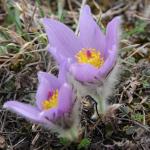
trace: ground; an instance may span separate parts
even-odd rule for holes
[[[29,149],[34,150],[74,150],[78,149],[101,150],[112,150],[116,149],[125,150],[150,150],[150,63],[150,13],[149,11],[150,7],[149,0],[112,0],[111,2],[107,0],[92,0],[86,1],[76,0],[66,0],[58,1],[52,0],[42,1],[38,0],[32,1],[26,0],[0,0],[0,149],[15,150],[25,150]],[[100,25],[104,30],[108,21],[109,21],[115,16],[122,15],[122,33],[119,52],[120,75],[118,84],[114,88],[112,96],[108,100],[110,104],[119,103],[123,105],[110,116],[111,112],[108,112],[105,117],[101,117],[97,120],[93,120],[86,116],[92,111],[84,106],[81,115],[81,125],[83,129],[81,135],[77,141],[71,142],[66,139],[57,137],[57,134],[37,125],[30,123],[21,117],[2,108],[3,104],[8,100],[13,99],[24,102],[33,103],[38,81],[37,80],[37,72],[40,70],[50,72],[57,75],[58,71],[58,67],[52,56],[47,51],[46,47],[47,43],[47,39],[42,26],[40,23],[40,18],[47,16],[59,20],[64,23],[75,31],[78,23],[79,12],[82,2],[86,2],[90,5],[93,14]]]

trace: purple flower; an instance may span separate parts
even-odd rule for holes
[[[79,22],[79,32],[80,30],[79,36],[76,36],[73,31],[63,24],[58,21],[46,18],[43,19],[42,22],[45,28],[48,37],[49,43],[49,51],[55,58],[59,64],[65,61],[69,62],[68,69],[71,73],[78,81],[89,82],[94,82],[104,79],[108,75],[115,65],[117,60],[117,54],[119,38],[118,33],[119,33],[120,17],[116,17],[108,23],[106,30],[106,35],[102,32],[100,28],[94,20],[91,13],[90,9],[88,5],[86,5],[81,12]]]
[[[57,78],[51,74],[49,74],[44,72],[40,72],[38,73],[38,77],[39,83],[36,95],[36,100],[34,106],[16,101],[8,101],[4,104],[4,108],[5,108],[14,112],[34,122],[49,126],[51,128],[59,119],[63,118],[66,114],[71,112],[73,99],[72,89],[70,85],[69,84],[65,82],[64,74],[64,70],[62,70],[58,78]]]

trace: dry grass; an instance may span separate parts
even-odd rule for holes
[[[96,120],[91,120],[88,116],[92,110],[84,107],[83,108],[81,116],[81,125],[83,128],[78,142],[70,142],[65,139],[59,139],[56,134],[53,134],[49,131],[37,125],[31,124],[22,118],[3,109],[2,106],[8,99],[16,99],[24,102],[33,103],[37,84],[37,72],[40,70],[51,72],[57,75],[58,70],[53,58],[46,51],[47,39],[38,20],[44,16],[48,16],[52,18],[57,19],[69,26],[74,30],[77,28],[76,32],[78,32],[78,19],[80,7],[85,1],[66,0],[58,1],[53,0],[49,1],[41,1],[17,0],[13,1],[1,0],[0,3],[0,149],[17,150],[25,150],[29,149],[34,150],[51,150],[60,149],[65,150],[69,149],[74,150],[89,147],[86,149],[94,150],[129,149],[133,150],[140,149],[138,150],[150,149],[150,79],[150,28],[149,30],[150,21],[148,7],[148,0],[127,0],[107,1],[91,0],[86,2],[91,6],[95,18],[102,27],[105,27],[107,22],[116,15],[122,15],[123,19],[123,23],[122,27],[123,31],[120,52],[120,60],[122,71],[119,84],[116,87],[113,94],[108,101],[111,103],[120,103],[124,105],[118,110],[114,116],[103,119]]]

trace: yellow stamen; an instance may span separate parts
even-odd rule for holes
[[[78,52],[75,57],[76,57],[77,61],[80,63],[87,63],[92,65],[97,68],[100,68],[104,63],[104,61],[102,57],[101,56],[100,51],[96,51],[96,49],[86,48],[86,49],[84,48]]]
[[[43,103],[43,109],[45,110],[50,109],[56,107],[57,107],[58,103],[58,90],[55,90],[55,92],[54,90],[51,96],[51,98],[50,96],[48,100],[44,100]]]

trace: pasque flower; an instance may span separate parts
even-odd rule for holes
[[[63,70],[62,72],[58,78],[51,74],[49,74],[45,72],[40,72],[38,73],[38,77],[39,83],[36,95],[36,100],[34,105],[27,104],[17,101],[8,101],[4,104],[4,108],[5,108],[14,112],[32,121],[32,122],[39,123],[50,128],[54,128],[56,124],[57,126],[60,120],[63,121],[63,119],[69,119],[65,117],[70,115],[65,114],[71,114],[72,111],[73,95],[71,86],[66,82],[65,81]]]
[[[58,21],[46,18],[43,19],[42,22],[45,28],[48,37],[49,43],[49,50],[55,58],[60,65],[64,60],[67,60],[69,65],[68,69],[70,73],[74,76],[76,80],[88,83],[93,83],[105,79],[110,72],[112,70],[116,63],[119,37],[119,33],[120,17],[116,17],[108,23],[106,30],[106,35],[103,33],[98,25],[94,20],[91,13],[90,9],[87,4],[82,10],[80,15],[79,22],[79,34],[80,35],[76,36],[73,31],[63,24]]]
[[[98,25],[94,20],[92,16],[91,11],[88,5],[85,5],[81,11],[79,21],[79,35],[75,35],[73,31],[66,26],[60,22],[52,19],[44,18],[42,21],[43,24],[48,37],[49,44],[48,47],[49,52],[51,53],[59,64],[61,64],[65,61],[67,64],[68,73],[67,75],[69,82],[73,84],[80,98],[89,95],[95,99],[98,105],[98,110],[103,113],[108,109],[106,101],[107,97],[111,94],[112,88],[117,78],[118,67],[117,62],[117,57],[119,40],[121,17],[116,17],[109,22],[106,28],[106,33],[102,32],[102,31]]]

